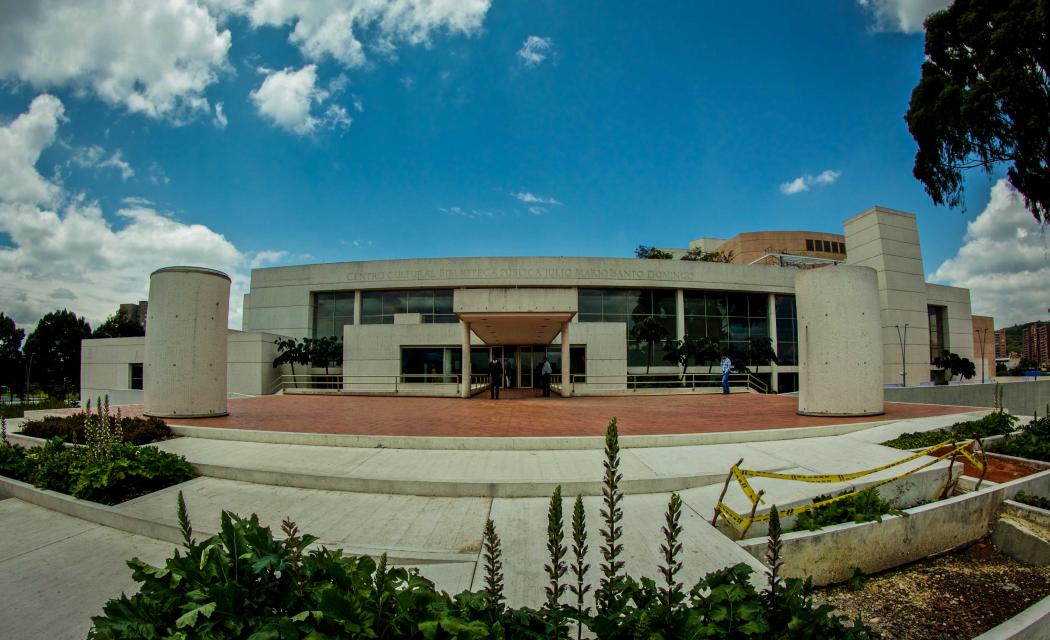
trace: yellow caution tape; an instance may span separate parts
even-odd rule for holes
[[[762,477],[816,483],[842,482],[861,477],[915,460],[939,448],[956,443],[948,440],[892,463],[864,471],[847,474],[782,474],[740,469],[736,464],[729,469],[754,508],[758,503],[764,503],[760,493],[756,493],[747,480],[748,477]],[[821,501],[778,511],[779,517],[788,517],[824,506],[856,495],[862,491],[876,488],[911,475],[956,454],[960,453],[974,464],[979,470],[984,471],[986,464],[983,460],[978,460],[968,449],[978,441],[974,440],[957,446],[925,463],[896,476],[879,481],[861,489],[831,497]],[[717,512],[721,514],[739,530],[742,537],[753,523],[767,521],[771,516],[769,512],[751,517],[739,514],[721,500],[715,506]]]

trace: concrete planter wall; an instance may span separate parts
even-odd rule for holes
[[[971,543],[988,534],[1005,499],[1012,498],[1019,490],[1042,495],[1050,492],[1050,469],[1024,478],[1001,484],[987,484],[978,491],[905,510],[906,516],[887,516],[880,522],[851,523],[831,526],[815,532],[794,532],[783,535],[784,577],[811,577],[815,586],[844,581],[852,576],[855,568],[871,574]],[[740,542],[741,547],[761,561],[766,551],[766,539],[750,538]]]

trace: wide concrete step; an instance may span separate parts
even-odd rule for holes
[[[367,493],[443,497],[547,497],[560,485],[565,495],[601,495],[604,452],[596,450],[519,451],[467,451],[329,447],[179,438],[158,444],[162,449],[185,456],[203,476],[275,486]],[[665,493],[723,482],[731,463],[745,456],[752,468],[779,470],[795,466],[791,461],[738,444],[621,450],[622,489],[628,494]]]

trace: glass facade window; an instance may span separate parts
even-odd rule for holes
[[[428,347],[401,347],[401,373],[403,382],[422,383],[453,383],[458,382],[457,376],[462,372],[462,349],[458,346],[432,346]],[[472,349],[471,358],[472,363],[487,357],[488,348],[482,347]]]
[[[931,365],[935,358],[940,357],[943,351],[948,349],[946,335],[945,307],[935,306],[928,306],[929,331],[930,341],[930,359]]]
[[[316,293],[314,297],[314,327],[313,338],[330,337],[342,339],[344,325],[353,324],[355,292]]]
[[[775,301],[777,324],[777,339],[776,352],[778,356],[778,364],[788,366],[798,365],[798,335],[796,301],[793,295],[775,295]]]
[[[129,363],[129,389],[136,390],[143,390],[143,363]]]
[[[646,317],[656,318],[665,328],[669,337],[676,338],[676,319],[677,309],[676,292],[672,289],[578,289],[579,322],[624,322],[627,326],[628,367],[645,367],[649,356],[649,345],[634,339],[632,333],[635,324]],[[653,349],[652,366],[665,366],[669,363],[664,360],[665,351],[662,344],[656,344]]]
[[[808,237],[805,241],[806,245],[806,250],[810,251],[814,251],[815,249],[814,244],[814,240],[812,239],[808,239]]]
[[[421,313],[423,323],[454,323],[459,321],[453,310],[453,289],[431,289],[429,290],[403,290],[363,291],[361,295],[361,324],[394,324],[394,314],[405,313]]]
[[[746,350],[749,342],[753,338],[769,338],[767,294],[756,294],[715,291],[684,291],[686,335],[698,338],[708,337],[720,343],[728,343],[741,351]],[[710,365],[710,361],[689,364]]]

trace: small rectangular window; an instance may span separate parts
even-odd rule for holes
[[[826,252],[831,252],[831,245],[830,241],[824,240],[823,243],[823,250]]]
[[[143,390],[143,363],[129,363],[129,389],[136,390]]]
[[[815,250],[814,245],[814,240],[812,239],[806,239],[806,250],[809,251],[813,251]]]

